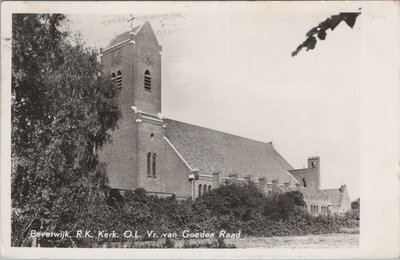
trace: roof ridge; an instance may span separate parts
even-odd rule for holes
[[[334,191],[338,190],[339,192],[339,188],[331,188],[329,189],[321,189],[321,191],[332,191],[330,190]]]

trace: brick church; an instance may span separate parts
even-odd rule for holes
[[[107,174],[111,189],[121,191],[144,188],[147,192],[161,196],[169,196],[173,193],[179,199],[190,198],[194,199],[225,183],[234,182],[242,183],[252,181],[266,194],[279,193],[297,190],[303,193],[307,210],[313,214],[343,213],[349,210],[351,205],[346,185],[342,185],[339,189],[320,190],[320,157],[312,157],[308,159],[308,167],[304,169],[294,169],[275,149],[272,142],[266,143],[166,118],[161,113],[161,63],[162,49],[149,22],[145,23],[113,38],[109,44],[101,51],[103,71],[120,91],[119,104],[122,115],[117,128],[112,135],[112,144],[105,145],[99,155],[101,160],[106,163]]]

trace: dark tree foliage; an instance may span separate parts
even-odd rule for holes
[[[342,12],[337,15],[333,15],[322,22],[317,26],[308,31],[306,35],[307,39],[301,44],[297,48],[293,53],[292,51],[292,56],[296,56],[303,48],[306,48],[306,51],[314,49],[316,45],[317,41],[316,36],[321,40],[325,40],[327,34],[327,30],[330,29],[333,31],[343,20],[350,28],[353,28],[357,18],[361,13],[359,12]]]
[[[298,191],[294,191],[281,194],[274,194],[270,196],[265,200],[262,214],[272,219],[286,219],[292,214],[296,213],[296,206],[303,207],[305,204],[302,193]]]
[[[356,200],[351,202],[351,208],[354,210],[359,210],[360,208],[360,198],[359,198]]]
[[[107,131],[115,128],[119,115],[116,98],[117,92],[108,80],[102,78],[97,52],[83,47],[78,40],[72,38],[69,33],[60,29],[67,19],[61,14],[14,14],[12,20],[12,185],[11,193],[12,203],[12,244],[17,247],[29,243],[28,234],[29,230],[48,231],[73,230],[92,207],[94,201],[99,201],[100,191],[106,184],[105,172],[97,157],[96,150],[111,139]]]
[[[204,195],[198,199],[197,204],[202,205],[213,214],[218,216],[223,215],[231,215],[235,218],[238,218],[244,220],[248,220],[253,213],[259,211],[264,199],[265,199],[265,195],[256,187],[254,183],[243,185],[232,183],[234,184],[226,185],[222,186]]]
[[[359,198],[356,200],[351,202],[351,211],[347,213],[348,217],[352,218],[353,219],[359,220],[360,218],[360,198]]]

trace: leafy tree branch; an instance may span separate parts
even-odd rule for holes
[[[316,45],[317,41],[316,37],[321,40],[325,40],[327,35],[327,29],[331,29],[332,32],[343,20],[350,28],[353,28],[355,24],[357,18],[362,12],[342,12],[337,15],[333,15],[328,18],[317,26],[308,31],[306,35],[307,39],[301,44],[297,48],[291,55],[294,57],[305,47],[306,51],[314,49]]]

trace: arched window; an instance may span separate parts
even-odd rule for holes
[[[118,71],[116,77],[116,84],[118,89],[121,89],[122,87],[122,75],[121,71]]]
[[[152,168],[153,172],[153,177],[156,177],[156,162],[157,156],[154,152],[153,156],[153,160],[152,164],[153,170]]]
[[[208,191],[211,191],[212,188],[210,184],[208,187]]]
[[[203,193],[204,195],[207,191],[207,186],[205,184],[203,187]]]
[[[112,73],[111,78],[111,82],[113,82],[114,84],[116,77],[115,73]]]
[[[146,70],[144,74],[144,87],[146,91],[151,91],[151,75],[149,70]]]
[[[151,176],[151,155],[150,151],[147,155],[147,175],[150,176]]]
[[[200,183],[199,185],[198,192],[200,198],[202,194],[202,186]]]

